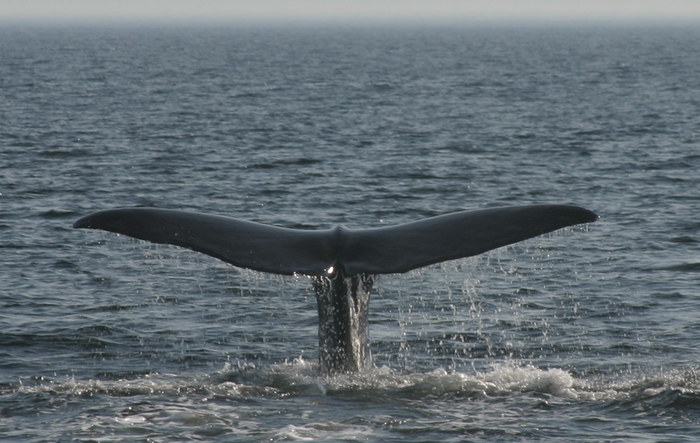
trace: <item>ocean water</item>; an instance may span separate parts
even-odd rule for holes
[[[4,441],[621,441],[698,441],[700,429],[700,30],[680,27],[446,28],[46,28],[0,27],[0,439]],[[567,229],[477,257],[378,278],[369,311],[374,368],[362,374],[323,377],[316,374],[317,321],[314,295],[308,278],[281,277],[240,270],[194,252],[71,227],[74,220],[97,210],[125,206],[149,206],[200,211],[295,228],[386,226],[457,210],[532,203],[573,203],[596,211],[602,219],[592,225]]]

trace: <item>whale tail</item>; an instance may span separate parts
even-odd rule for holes
[[[568,226],[597,221],[598,215],[586,209],[568,205],[528,205],[457,212],[399,225],[363,230],[352,230],[341,227],[324,230],[306,230],[283,228],[220,216],[153,208],[130,208],[107,210],[88,215],[75,222],[74,227],[105,230],[156,243],[171,244],[191,249],[217,258],[238,267],[279,274],[302,274],[312,276],[327,276],[339,272],[346,276],[400,273],[443,261],[472,256]]]
[[[305,274],[311,276],[316,295],[319,320],[319,371],[326,374],[361,371],[370,364],[368,310],[373,274],[400,273],[442,261],[472,256],[567,226],[596,221],[597,215],[583,208],[561,205],[537,205],[488,209],[478,211],[458,212],[394,226],[362,230],[351,230],[341,227],[325,230],[303,230],[283,228],[218,216],[162,209],[144,208],[115,209],[94,213],[78,220],[73,227],[106,230],[153,242],[177,245],[207,254],[239,267],[280,274]]]

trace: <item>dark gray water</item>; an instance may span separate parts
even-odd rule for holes
[[[700,436],[700,172],[700,31],[691,28],[441,29],[48,29],[0,28],[0,439],[20,441],[211,440],[510,441],[696,441]],[[317,317],[310,281],[242,271],[189,251],[144,243],[106,233],[72,230],[71,225],[79,216],[110,207],[143,205],[210,212],[289,227],[325,228],[339,223],[356,228],[396,224],[455,210],[528,203],[574,203],[596,211],[603,219],[589,227],[569,229],[479,257],[378,279],[369,312],[375,370],[358,376],[317,377]]]

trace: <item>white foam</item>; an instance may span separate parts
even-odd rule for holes
[[[414,396],[437,396],[449,394],[460,394],[490,396],[512,393],[532,392],[548,394],[564,398],[578,398],[574,377],[566,371],[559,369],[541,369],[530,365],[520,366],[513,364],[494,365],[489,371],[483,373],[469,374],[457,372],[449,372],[441,368],[425,373],[400,374],[387,367],[374,368],[360,374],[345,374],[318,378],[310,368],[308,362],[296,361],[282,365],[275,365],[272,370],[279,374],[285,374],[288,383],[298,392],[301,385],[308,386],[303,390],[305,394],[315,393],[323,395],[329,392],[353,391],[382,392],[388,395],[396,394]]]
[[[261,368],[250,365],[233,369],[227,364],[221,370],[209,375],[203,374],[199,376],[155,373],[133,379],[79,381],[72,377],[64,381],[44,380],[38,384],[26,385],[20,381],[16,391],[26,393],[49,393],[57,395],[104,396],[173,396],[192,395],[204,401],[214,396],[253,398],[263,396],[320,396],[350,393],[357,395],[418,398],[453,394],[482,397],[499,396],[526,393],[539,393],[568,399],[593,400],[651,396],[667,390],[695,393],[700,391],[697,367],[651,374],[612,374],[587,378],[577,378],[564,370],[556,368],[540,368],[527,364],[507,363],[495,364],[485,371],[472,373],[450,372],[441,368],[426,373],[401,373],[387,367],[377,367],[358,374],[345,374],[330,376],[317,376],[316,365],[299,358],[292,361]]]

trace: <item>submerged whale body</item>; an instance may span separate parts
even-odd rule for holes
[[[212,256],[238,267],[285,275],[301,274],[311,277],[316,296],[319,320],[319,368],[322,373],[357,372],[370,365],[368,318],[369,301],[374,275],[400,273],[439,262],[472,256],[568,226],[597,221],[598,215],[586,209],[568,205],[530,205],[457,212],[394,226],[360,230],[351,230],[340,226],[326,230],[303,230],[278,227],[220,216],[153,208],[130,208],[107,210],[88,215],[75,222],[74,227],[105,230],[152,242],[181,246]]]

